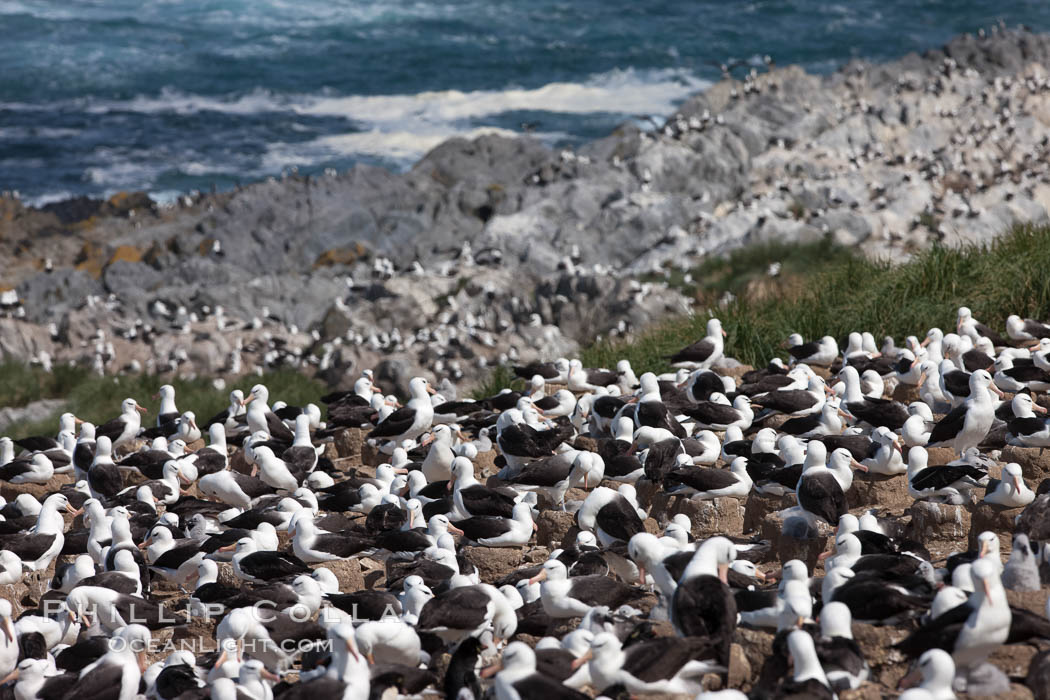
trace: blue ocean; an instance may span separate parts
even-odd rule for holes
[[[364,161],[403,170],[446,137],[496,131],[516,133],[526,129],[547,143],[572,145],[604,135],[625,121],[667,115],[684,99],[720,77],[719,63],[730,62],[740,76],[768,55],[778,64],[798,63],[810,71],[829,72],[852,58],[886,60],[935,47],[957,34],[1002,23],[1050,30],[1050,1],[1037,0],[991,3],[981,0],[779,0],[775,1],[465,0],[0,0],[0,189],[17,191],[27,201],[42,203],[81,194],[102,195],[124,189],[146,190],[162,201],[191,190],[224,189],[298,168],[299,173],[345,168]]]

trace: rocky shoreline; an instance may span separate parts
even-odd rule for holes
[[[718,84],[689,100],[653,132],[627,127],[574,151],[549,149],[528,136],[449,140],[402,175],[366,165],[317,177],[290,175],[224,193],[187,196],[173,206],[160,207],[143,194],[119,194],[106,201],[76,200],[30,209],[11,196],[0,200],[0,252],[7,263],[0,281],[0,357],[90,364],[101,372],[144,371],[210,376],[292,364],[335,383],[364,366],[378,366],[384,380],[400,385],[417,372],[453,377],[462,386],[485,376],[494,364],[568,354],[597,337],[631,333],[669,315],[689,312],[690,301],[668,285],[641,280],[754,242],[833,240],[875,257],[901,261],[926,246],[987,242],[1018,222],[1045,222],[1050,208],[1050,36],[998,29],[983,35],[962,35],[941,49],[879,65],[855,61],[830,76],[814,76],[790,66]]]

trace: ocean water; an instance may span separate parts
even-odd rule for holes
[[[125,189],[143,189],[164,200],[190,190],[224,189],[296,168],[301,172],[344,169],[361,160],[403,170],[446,137],[492,131],[519,132],[525,127],[547,143],[572,145],[604,135],[625,121],[670,113],[678,103],[719,77],[718,62],[741,61],[738,76],[768,54],[779,64],[798,63],[812,71],[829,72],[854,57],[885,60],[940,45],[955,34],[1003,22],[1050,30],[1050,1],[1034,0],[993,3],[976,0],[813,0],[629,2],[618,0],[447,0],[440,2],[393,0],[0,0],[0,190],[14,190],[36,204],[81,194],[102,195]]]

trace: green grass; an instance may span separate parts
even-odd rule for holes
[[[767,271],[774,262],[780,265],[778,277],[782,280],[790,280],[797,277],[811,274],[821,267],[831,263],[839,263],[855,257],[855,253],[850,249],[833,243],[827,238],[813,243],[801,244],[769,243],[752,245],[732,251],[728,256],[710,257],[688,271],[668,270],[665,275],[650,275],[647,281],[664,281],[696,300],[700,304],[716,304],[727,292],[737,296],[744,294],[756,284],[763,284],[771,279]],[[687,273],[691,281],[684,280]]]
[[[207,379],[172,379],[144,374],[100,377],[87,369],[75,366],[56,366],[52,374],[14,362],[0,363],[0,406],[18,406],[43,398],[67,398],[66,408],[84,420],[99,424],[117,416],[123,399],[132,397],[149,410],[143,423],[153,425],[160,402],[152,398],[162,384],[169,383],[175,387],[177,407],[182,411],[191,410],[204,422],[227,405],[229,393],[233,388],[240,388],[246,392],[256,383],[265,383],[270,390],[271,402],[281,400],[295,406],[317,401],[326,389],[323,383],[290,369],[282,369],[259,376],[247,375],[219,390]],[[3,428],[5,434],[16,437],[33,434],[51,434],[57,430],[58,411],[47,419],[33,423],[17,423]]]
[[[725,353],[749,364],[762,365],[782,352],[778,345],[792,332],[801,333],[807,340],[830,334],[839,339],[854,330],[869,330],[879,339],[888,334],[900,343],[907,334],[921,335],[929,328],[936,325],[947,331],[953,330],[958,306],[967,305],[982,322],[1003,331],[1005,318],[1012,313],[1044,319],[1050,316],[1050,227],[1021,226],[987,246],[952,249],[935,246],[902,265],[871,261],[832,249],[792,272],[786,262],[779,282],[769,282],[760,295],[738,294],[736,299],[712,312],[699,312],[691,317],[674,319],[640,334],[631,341],[601,342],[586,349],[580,356],[586,366],[613,366],[619,358],[629,359],[636,371],[663,371],[669,367],[663,357],[702,337],[707,319],[714,315],[720,318],[728,335]],[[746,267],[737,259],[740,271]]]
[[[508,366],[496,366],[487,377],[470,392],[470,397],[477,400],[495,395],[505,388],[511,388],[515,390],[523,390],[526,386],[526,382],[522,379],[516,377],[512,369]]]

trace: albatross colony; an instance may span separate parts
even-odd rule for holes
[[[789,337],[787,356],[755,370],[732,361],[733,338],[712,318],[706,335],[670,358],[674,374],[637,373],[623,360],[613,372],[564,358],[516,369],[528,388],[474,401],[457,399],[443,378],[413,378],[404,405],[379,387],[368,370],[322,400],[327,408],[285,406],[261,384],[232,391],[228,408],[206,422],[182,405],[170,384],[159,388],[159,405],[132,396],[112,408],[112,420],[98,427],[63,414],[56,435],[0,437],[0,587],[0,686],[14,698],[238,698],[371,697],[439,693],[450,698],[558,698],[666,694],[706,697],[834,697],[858,690],[868,697],[950,698],[953,694],[1022,696],[1026,682],[1037,697],[1046,697],[1050,663],[1046,581],[1050,572],[1050,418],[1050,343],[1040,322],[1012,319],[1001,337],[962,308],[947,334],[937,327],[880,343],[861,329],[843,339]]]

